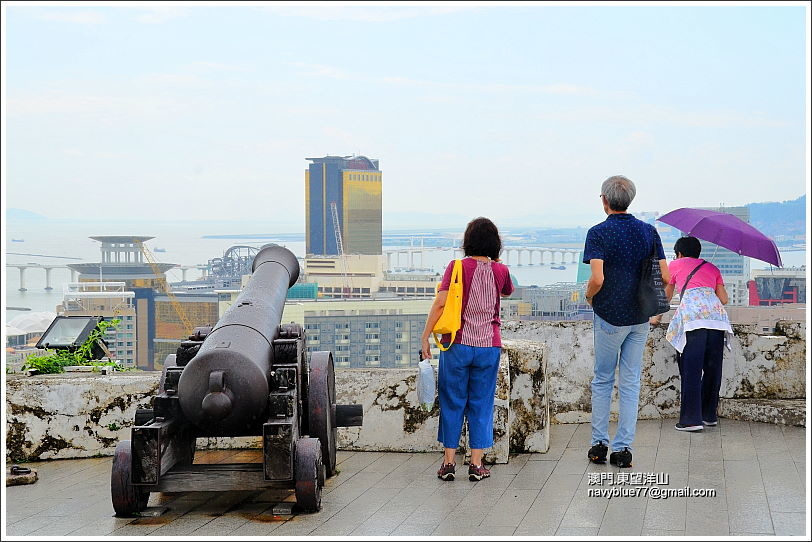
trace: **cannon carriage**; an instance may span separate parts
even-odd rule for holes
[[[336,472],[336,427],[362,425],[362,405],[337,405],[332,354],[326,351],[313,352],[308,359],[302,327],[296,323],[280,324],[288,288],[298,280],[299,266],[294,254],[278,245],[266,245],[255,257],[250,281],[214,327],[198,327],[165,362],[158,390],[150,408],[137,411],[129,440],[120,441],[116,448],[111,475],[111,494],[116,516],[130,516],[146,508],[150,492],[259,490],[273,488],[294,489],[298,509],[312,513],[321,509],[321,490],[326,479]],[[241,436],[262,437],[262,463],[194,464],[195,445],[197,437],[236,437]]]

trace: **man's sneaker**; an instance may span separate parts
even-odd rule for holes
[[[675,429],[679,431],[697,432],[703,430],[703,425],[686,425],[679,423],[675,424]]]
[[[605,464],[606,460],[606,456],[608,451],[608,447],[604,444],[599,442],[591,447],[588,452],[588,459],[594,463],[601,464]]]
[[[478,481],[482,479],[490,476],[490,471],[482,465],[476,466],[470,463],[468,471],[469,479],[471,481]]]
[[[615,451],[610,454],[609,458],[610,464],[615,465],[621,468],[628,468],[632,466],[632,454],[628,447],[620,451]]]
[[[716,426],[718,423],[718,421],[715,421],[711,422],[703,420],[703,424],[706,426]]]
[[[442,464],[440,468],[437,472],[437,477],[445,481],[450,481],[454,480],[455,476],[455,465],[453,462],[448,464]]]

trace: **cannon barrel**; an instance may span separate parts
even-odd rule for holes
[[[261,434],[261,425],[267,419],[269,386],[268,378],[273,362],[273,342],[277,337],[288,289],[298,280],[299,264],[294,254],[286,248],[276,245],[266,245],[255,257],[252,269],[252,277],[234,303],[223,315],[181,375],[178,385],[178,397],[183,414],[205,435],[238,436]]]

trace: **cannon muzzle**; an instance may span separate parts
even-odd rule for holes
[[[255,256],[252,276],[242,292],[205,339],[199,351],[184,369],[178,384],[178,395],[183,414],[196,425],[203,435],[234,436],[257,434],[258,429],[267,418],[269,389],[268,376],[273,363],[273,342],[277,337],[288,289],[298,280],[299,264],[294,254],[286,248],[276,245],[267,245]]]

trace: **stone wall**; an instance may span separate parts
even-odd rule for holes
[[[509,452],[546,452],[549,446],[549,423],[590,422],[593,345],[591,322],[507,322],[503,324],[504,345],[495,400],[494,430],[495,445],[485,457],[488,462],[507,462]],[[112,454],[118,441],[128,438],[136,408],[147,408],[158,388],[159,372],[137,372],[108,375],[70,374],[27,377],[6,375],[7,456],[13,460],[82,457]],[[731,351],[725,353],[719,415],[746,419],[756,413],[778,423],[805,424],[805,412],[800,416],[785,405],[802,404],[806,394],[806,325],[798,322],[779,322],[773,334],[757,333],[756,326],[736,325]],[[339,449],[413,452],[441,450],[437,436],[438,407],[426,413],[419,407],[415,385],[416,369],[337,370],[336,377],[337,403],[362,403],[364,411],[364,427],[339,429]],[[665,325],[653,327],[644,354],[639,418],[676,417],[679,406],[679,382],[674,349],[664,339]],[[258,446],[257,438],[198,438],[198,448],[247,447]]]
[[[802,322],[786,322],[780,321],[772,334],[760,333],[756,325],[733,325],[734,335],[729,349],[724,354],[722,386],[720,392],[721,398],[776,400],[806,398],[806,324]],[[549,353],[547,357],[550,397],[550,423],[577,423],[590,421],[591,403],[591,384],[594,357],[592,327],[592,321],[564,322],[512,321],[503,323],[502,334],[504,339],[518,339],[545,344]],[[675,350],[665,339],[666,325],[652,326],[644,353],[639,418],[678,417],[680,385]],[[617,394],[615,390],[612,406],[612,419],[616,419],[617,407]]]
[[[129,438],[128,428],[132,425],[135,411],[140,408],[150,408],[152,395],[157,394],[160,372],[126,372],[105,376],[98,374],[76,373],[34,376],[6,375],[6,456],[14,460],[89,457],[97,455],[112,455],[119,440]]]
[[[136,409],[149,407],[152,397],[157,391],[160,372],[126,372],[112,375],[71,374],[32,376],[7,375],[7,456],[14,459],[47,459],[112,455],[118,441],[128,439]],[[363,404],[364,422],[362,427],[338,428],[338,448],[348,450],[424,452],[443,450],[436,440],[439,410],[437,404],[428,413],[419,406],[415,387],[416,369],[353,369],[336,371],[337,404]],[[495,443],[484,459],[492,463],[506,463],[511,448],[515,451],[546,451],[549,445],[548,406],[546,388],[544,346],[523,341],[505,345],[501,359],[495,400],[494,429]],[[236,438],[199,438],[198,448],[250,448],[261,446],[257,437]],[[466,433],[464,429],[460,453],[466,453]]]

